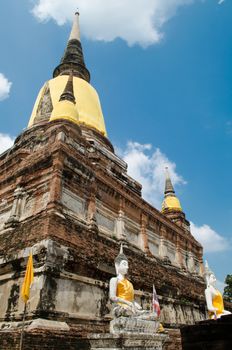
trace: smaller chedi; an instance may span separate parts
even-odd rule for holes
[[[143,310],[141,306],[135,301],[134,294],[134,289],[132,284],[126,277],[129,268],[127,256],[123,252],[123,246],[121,245],[119,254],[115,260],[116,277],[111,278],[110,283],[110,299],[113,304],[113,314],[114,318],[110,325],[111,333],[129,332],[134,333],[134,332],[145,333],[155,333],[158,329],[160,324],[158,320],[157,313],[146,310]]]
[[[230,312],[224,309],[224,304],[222,295],[219,290],[217,290],[215,286],[216,282],[216,278],[214,274],[210,269],[207,261],[206,260],[205,267],[205,273],[206,285],[205,294],[207,306],[208,311],[210,319],[216,319],[221,317],[222,316],[230,314]]]

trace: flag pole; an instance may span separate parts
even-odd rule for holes
[[[27,307],[27,302],[25,302],[24,307],[23,317],[22,326],[21,334],[20,339],[20,346],[19,350],[22,350],[23,348],[23,342],[24,330],[25,322],[25,318]]]

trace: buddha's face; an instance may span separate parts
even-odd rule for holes
[[[216,278],[214,274],[210,274],[209,278],[208,282],[209,280],[208,284],[209,282],[209,285],[214,285],[216,282]]]
[[[128,271],[129,265],[128,267],[128,262],[126,260],[122,260],[118,266],[118,273],[120,273],[122,275],[126,275]]]

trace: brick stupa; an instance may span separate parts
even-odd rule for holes
[[[16,139],[13,147],[0,156],[0,298],[0,319],[1,323],[0,350],[18,349],[20,330],[24,307],[20,293],[28,257],[32,250],[35,275],[27,311],[24,344],[24,349],[57,349],[57,343],[60,349],[88,349],[86,337],[91,332],[109,332],[110,308],[108,297],[108,282],[114,274],[114,261],[122,242],[130,265],[130,278],[134,285],[136,300],[146,308],[150,307],[152,296],[152,286],[154,282],[161,305],[161,320],[166,328],[178,327],[182,324],[192,324],[205,318],[204,287],[202,257],[202,247],[191,234],[189,224],[181,208],[166,204],[173,203],[174,194],[170,178],[166,179],[165,204],[162,211],[155,208],[141,197],[142,186],[127,174],[127,164],[115,154],[114,149],[108,138],[97,92],[90,84],[90,75],[85,65],[79,33],[79,14],[76,13],[72,30],[63,58],[54,72],[53,78],[44,84],[35,103],[28,127]]]

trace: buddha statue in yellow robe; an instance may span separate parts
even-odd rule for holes
[[[115,266],[117,277],[111,278],[110,283],[110,299],[114,304],[113,312],[114,316],[118,317],[123,316],[128,316],[140,314],[142,310],[141,306],[134,301],[134,289],[132,284],[126,277],[128,270],[128,260],[123,251],[122,245],[119,254],[115,260]]]
[[[208,311],[210,320],[211,319],[216,319],[221,317],[222,316],[230,314],[230,312],[224,309],[224,304],[222,295],[219,290],[217,290],[215,286],[216,282],[216,278],[214,274],[209,268],[208,264],[206,261],[205,268],[205,275],[207,286],[205,290],[205,294],[207,306]]]
[[[115,261],[116,277],[111,278],[109,285],[109,293],[110,299],[113,304],[113,318],[110,323],[110,333],[117,334],[121,334],[125,332],[150,334],[161,333],[165,332],[165,331],[159,320],[159,318],[155,310],[143,310],[141,306],[135,301],[133,284],[127,279],[128,267],[128,260],[123,252],[123,248],[121,244],[120,252]]]
[[[149,311],[143,310],[141,306],[134,300],[134,289],[132,284],[126,277],[129,268],[128,264],[128,260],[123,251],[122,245],[119,254],[115,260],[115,267],[117,275],[116,277],[111,278],[110,283],[110,289],[109,293],[110,295],[110,299],[114,304],[113,310],[113,314],[115,317],[126,316],[134,316],[152,319],[156,318],[156,316],[151,314]]]

